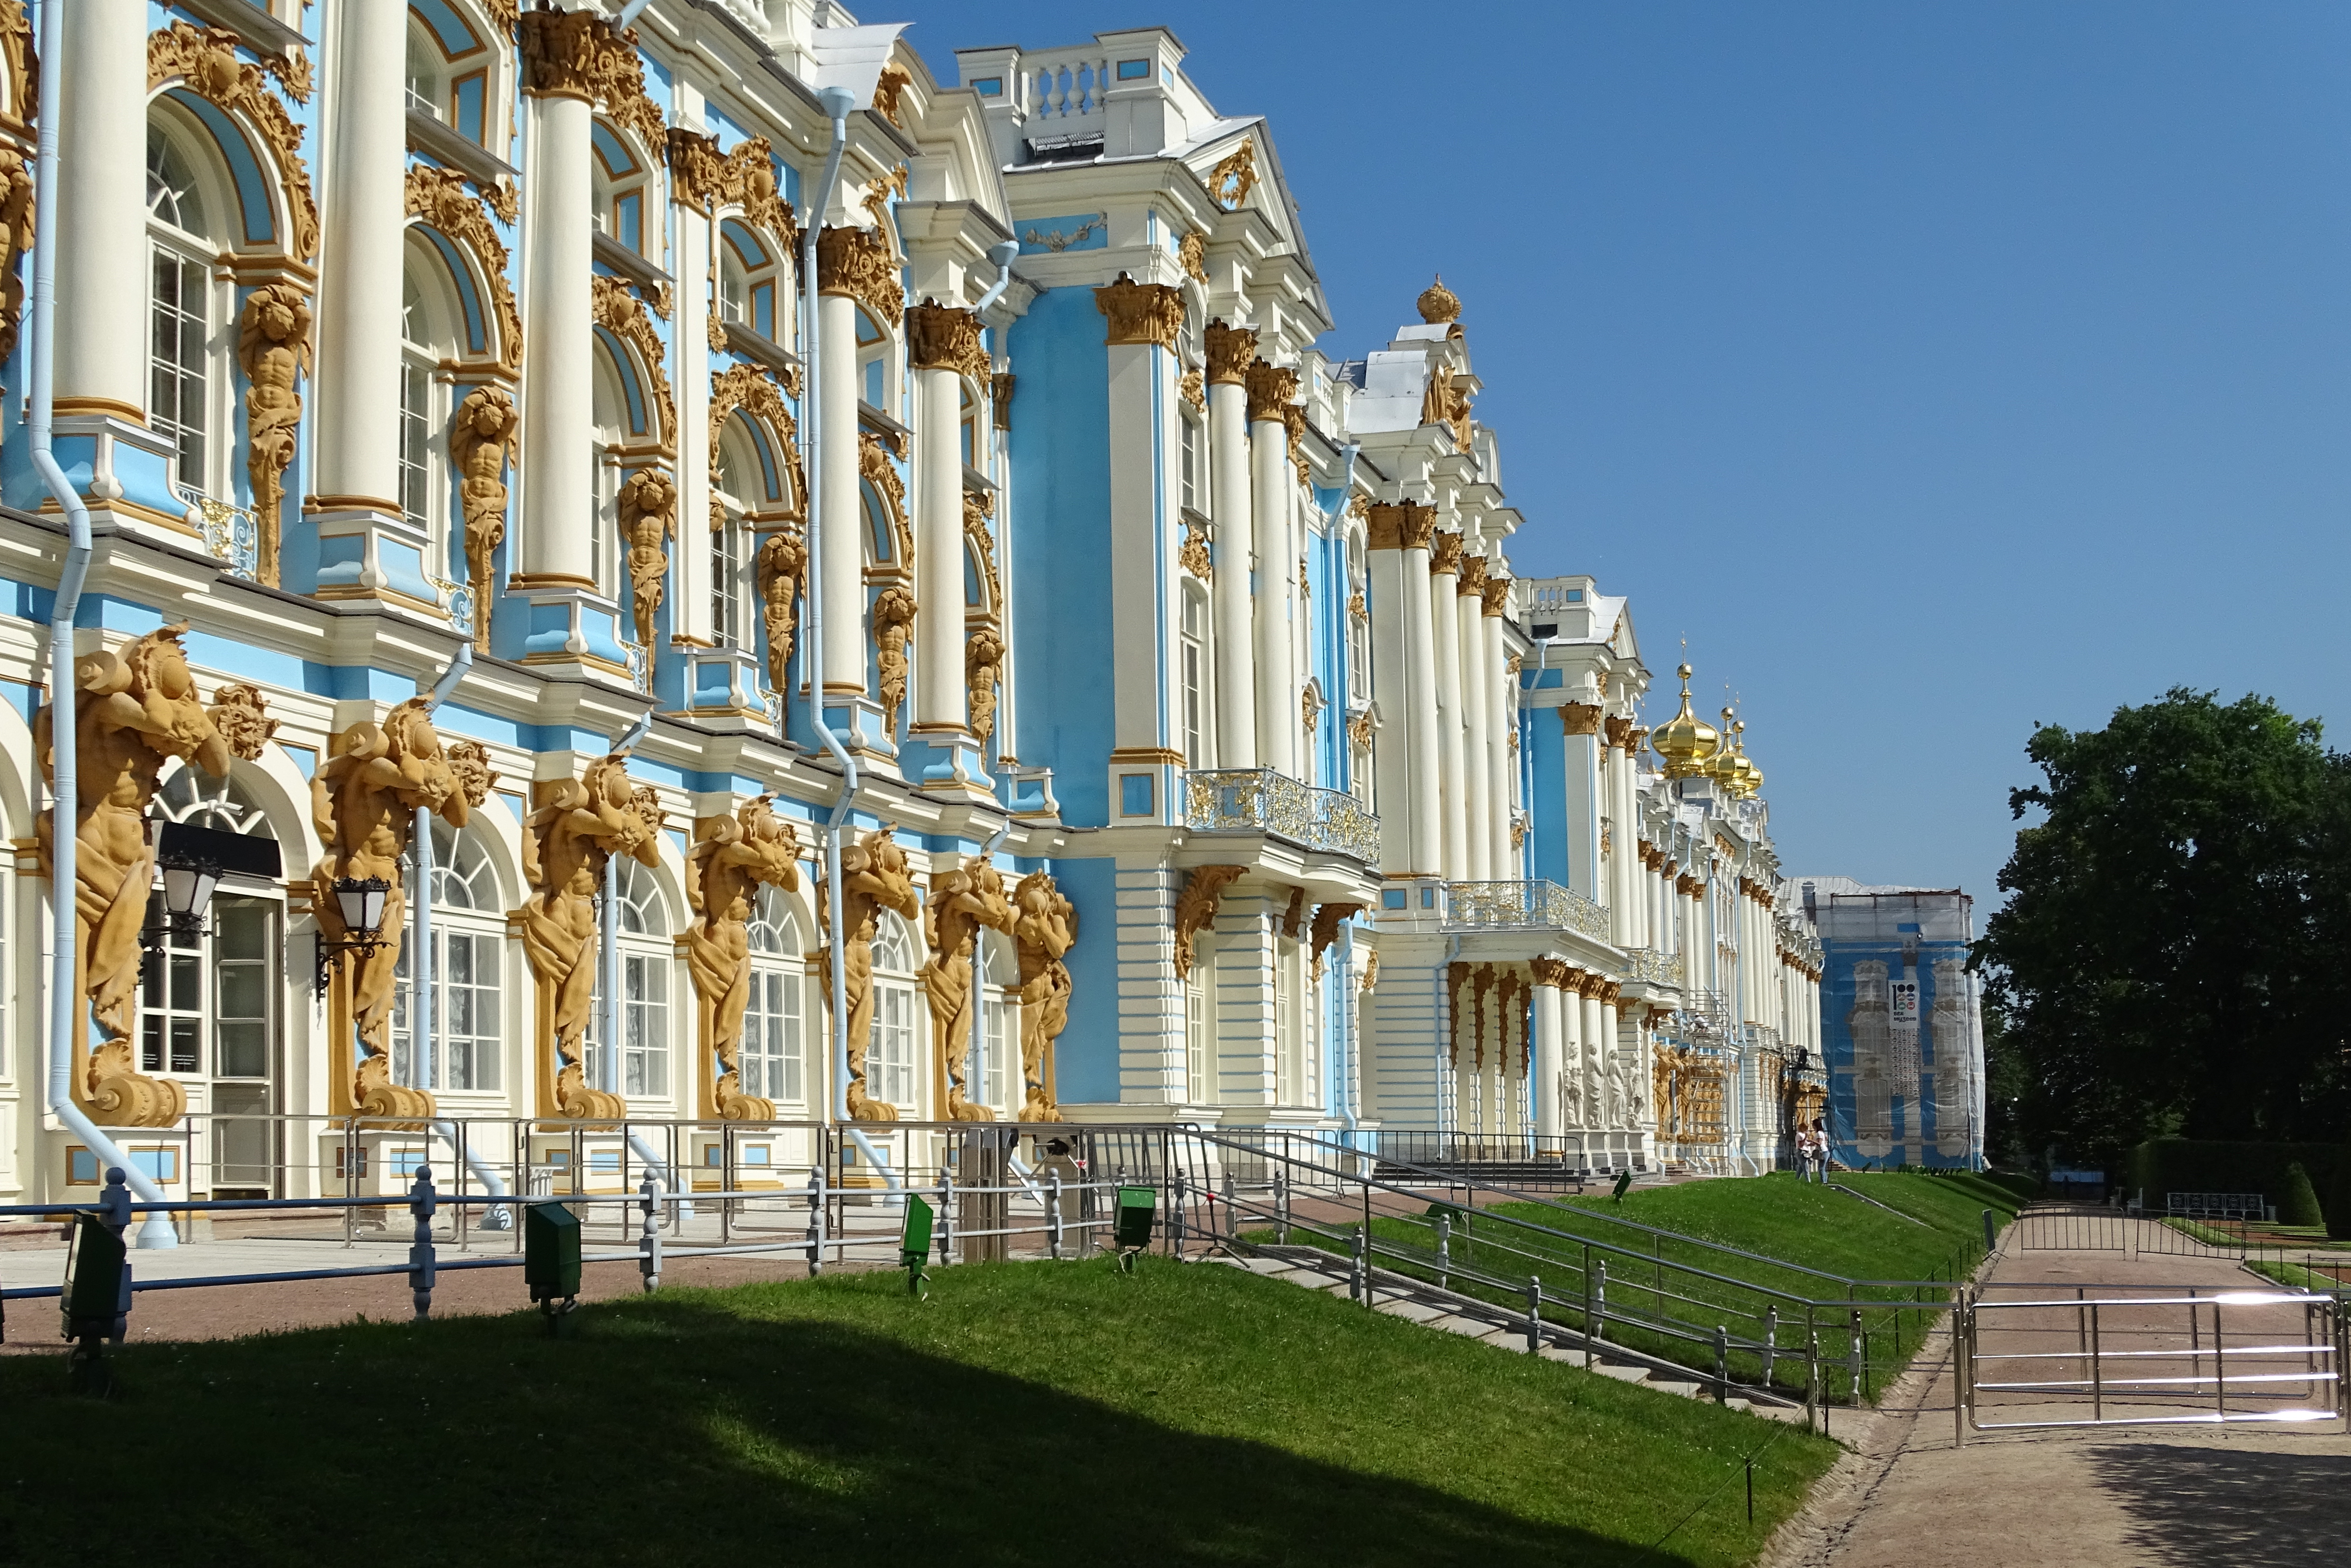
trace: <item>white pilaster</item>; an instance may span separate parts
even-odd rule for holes
[[[1207,387],[1213,520],[1215,534],[1212,589],[1215,634],[1216,762],[1221,768],[1258,767],[1256,663],[1251,619],[1250,571],[1254,549],[1246,387],[1238,382],[1218,382]]]
[[[526,99],[525,112],[533,117],[526,221],[530,226],[526,298],[525,413],[521,460],[527,466],[524,527],[517,558],[528,589],[592,589],[590,528],[597,527],[590,452],[594,421],[592,385],[590,108],[576,96],[531,96]],[[608,554],[619,551],[617,538],[607,540]]]
[[[1280,418],[1253,420],[1249,444],[1252,482],[1252,519],[1258,553],[1255,594],[1256,713],[1260,765],[1294,777],[1300,773],[1297,741],[1301,724],[1299,695],[1290,671],[1290,619],[1297,552],[1290,526],[1287,430]]]
[[[146,0],[72,0],[63,15],[62,105],[43,111],[57,116],[60,174],[57,208],[56,399],[59,413],[107,414],[142,423],[146,402],[148,263],[145,227],[146,40],[149,29]]]
[[[862,580],[865,554],[860,486],[857,399],[856,302],[845,293],[823,293],[819,297],[822,465],[819,522],[822,537],[820,583],[824,674],[828,704],[835,693],[861,697],[867,690],[866,615]]]
[[[1462,707],[1464,696],[1458,609],[1458,548],[1440,550],[1432,557],[1428,600],[1434,668],[1437,744],[1435,750],[1437,787],[1432,798],[1442,837],[1440,873],[1447,880],[1470,880]]]
[[[1456,624],[1461,723],[1464,874],[1471,881],[1488,881],[1496,876],[1490,858],[1492,799],[1488,737],[1489,704],[1479,593],[1458,586],[1480,580],[1479,577],[1466,571],[1457,584]]]
[[[1563,1024],[1559,969],[1556,961],[1538,960],[1534,967],[1532,998],[1533,1054],[1531,1092],[1535,1132],[1545,1152],[1556,1153],[1565,1125],[1562,1096]]]
[[[317,504],[330,509],[370,507],[401,516],[398,479],[401,313],[389,305],[402,297],[405,107],[402,78],[383,64],[404,54],[407,20],[402,7],[344,5],[333,15],[331,80],[336,94],[329,121],[330,176],[325,183],[314,431]],[[446,574],[449,563],[435,561],[433,569]]]
[[[914,371],[917,421],[914,485],[916,505],[914,675],[913,700],[915,732],[942,737],[961,736],[966,727],[966,689],[963,669],[964,582],[960,428],[961,382],[957,371],[949,368],[918,368]]]

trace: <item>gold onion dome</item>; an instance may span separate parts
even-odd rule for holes
[[[1736,796],[1740,779],[1740,758],[1733,748],[1732,738],[1737,725],[1733,707],[1727,706],[1720,712],[1722,723],[1717,749],[1699,771],[1723,789],[1726,794]]]
[[[1705,772],[1705,765],[1720,748],[1721,737],[1714,727],[1697,717],[1692,709],[1688,682],[1693,669],[1685,662],[1677,671],[1682,683],[1679,709],[1675,716],[1651,732],[1648,743],[1662,762],[1666,778],[1674,779],[1695,776]]]
[[[1745,727],[1742,719],[1732,724],[1733,737],[1732,751],[1733,772],[1729,783],[1729,791],[1740,800],[1754,799],[1760,792],[1764,775],[1759,765],[1752,761],[1744,751],[1743,734]]]
[[[1441,275],[1437,275],[1431,287],[1417,296],[1416,308],[1425,324],[1444,324],[1458,321],[1462,306],[1459,298],[1442,284]]]

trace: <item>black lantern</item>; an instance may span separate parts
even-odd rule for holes
[[[381,946],[381,929],[392,883],[383,877],[352,878],[336,878],[329,886],[346,935],[340,940],[329,938],[322,930],[317,944],[318,986],[323,991],[329,965],[335,954],[349,953],[363,956]]]
[[[199,856],[165,852],[160,859],[165,915],[169,931],[183,939],[203,936],[209,904],[221,875],[221,867],[215,862]]]

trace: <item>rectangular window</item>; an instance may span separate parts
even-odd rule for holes
[[[878,1005],[874,1040],[877,1071],[872,1072],[880,1099],[905,1108],[914,1103],[914,992],[908,987],[877,984],[875,989]]]
[[[960,443],[963,463],[968,467],[978,466],[975,458],[976,436],[976,420],[967,418],[962,421],[960,427]]]
[[[198,492],[205,487],[209,392],[207,365],[209,283],[204,264],[158,246],[152,252],[152,289],[151,304],[150,424],[174,445],[173,478]]]
[[[260,1079],[269,1076],[269,1004],[275,988],[272,982],[271,905],[257,899],[222,897],[213,902],[215,992],[214,1002],[214,1074],[218,1077]]]
[[[1201,427],[1198,422],[1189,418],[1181,420],[1181,457],[1180,465],[1182,507],[1196,511],[1201,510],[1199,493],[1199,450],[1201,443]]]
[[[776,316],[776,289],[772,279],[756,284],[750,290],[750,315],[748,324],[752,330],[773,340],[777,337]]]
[[[1001,78],[976,78],[972,85],[977,95],[983,97],[1000,97],[1003,93],[1003,82]]]
[[[393,1082],[427,1090],[494,1091],[499,1086],[500,946],[496,936],[436,929],[434,933],[432,1047],[429,1061],[418,1061],[410,1023],[410,1003],[413,988],[410,945],[404,941],[397,966],[392,1036]]]
[[[984,1000],[984,1059],[980,1090],[984,1103],[1010,1113],[1019,1108],[1008,1084],[1018,1071],[1019,1046],[1013,1025],[1014,1008],[999,996],[988,996]]]
[[[1276,1082],[1277,1103],[1298,1104],[1295,1061],[1298,1044],[1295,988],[1292,975],[1296,948],[1295,939],[1277,936],[1274,958]]]
[[[622,1093],[648,1097],[667,1094],[667,1048],[665,1002],[667,966],[657,955],[622,955],[622,995],[625,1015],[622,1024]]]
[[[752,971],[742,1039],[742,1071],[745,1092],[786,1103],[800,1103],[805,1094],[800,1040],[799,989],[796,977],[781,968],[756,967]]]
[[[141,1068],[146,1072],[195,1073],[201,1070],[200,1049],[203,1018],[201,940],[165,931],[158,934],[158,946],[147,949],[142,964]],[[149,926],[163,925],[162,897],[156,894],[150,898]]]
[[[1205,730],[1204,651],[1201,635],[1204,613],[1199,595],[1186,591],[1184,596],[1181,648],[1182,713],[1186,766],[1196,769],[1206,766]]]
[[[711,534],[712,612],[713,637],[720,646],[737,646],[743,642],[742,610],[742,523],[731,511],[721,511]]]
[[[480,144],[485,141],[485,99],[487,72],[482,71],[459,78],[452,85],[451,92],[454,125],[469,140]]]
[[[432,373],[429,367],[412,361],[403,361],[401,371],[400,409],[400,491],[403,514],[411,524],[421,530],[431,528],[430,453]]]
[[[1119,60],[1116,67],[1116,79],[1121,81],[1136,80],[1148,80],[1152,63],[1146,58]]]
[[[614,237],[633,251],[643,253],[642,223],[643,196],[640,191],[632,190],[616,196],[613,203]]]
[[[876,409],[883,409],[884,366],[879,358],[867,361],[863,372],[863,401]]]
[[[1187,1096],[1196,1105],[1208,1103],[1208,1039],[1207,999],[1207,967],[1196,956],[1194,967],[1186,982],[1186,998]]]

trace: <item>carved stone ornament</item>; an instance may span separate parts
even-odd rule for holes
[[[664,346],[641,301],[622,278],[600,274],[590,278],[593,322],[626,341],[636,350],[641,372],[649,380],[652,401],[658,414],[659,443],[665,453],[675,450],[675,408],[664,362]]]
[[[872,951],[881,911],[888,908],[908,921],[919,920],[920,912],[904,851],[893,841],[894,824],[884,824],[841,852],[842,920],[846,935],[841,954],[846,1003],[847,1109],[852,1119],[865,1122],[898,1121],[898,1107],[871,1096],[867,1069],[874,1007]],[[820,923],[831,936],[829,896],[820,883],[816,903]],[[829,985],[820,988],[828,1009],[831,1006],[832,992]],[[819,952],[820,967],[827,966],[829,953]]]
[[[444,749],[452,773],[469,808],[477,809],[483,805],[499,776],[492,768],[486,747],[480,741],[460,739],[446,743]]]
[[[1563,988],[1567,986],[1570,968],[1564,960],[1547,956],[1536,956],[1529,962],[1534,986],[1553,988]]]
[[[1301,925],[1305,916],[1304,905],[1306,890],[1302,887],[1293,887],[1290,898],[1283,915],[1279,919],[1278,924],[1283,935],[1293,941],[1301,935]]]
[[[1210,280],[1205,263],[1207,235],[1199,230],[1188,230],[1177,244],[1177,259],[1186,275],[1205,285]]]
[[[1186,534],[1178,551],[1179,564],[1186,572],[1203,582],[1213,581],[1213,560],[1207,521],[1194,514],[1185,518]]]
[[[1306,412],[1302,405],[1292,403],[1284,407],[1283,415],[1286,429],[1288,455],[1301,487],[1312,485],[1311,466],[1304,449],[1303,437],[1308,426]]]
[[[541,97],[569,97],[601,106],[618,123],[634,131],[657,157],[665,149],[665,127],[661,111],[647,95],[635,29],[617,29],[591,12],[533,10],[520,16],[520,39],[526,94]]]
[[[1273,365],[1260,358],[1253,360],[1247,372],[1248,411],[1247,417],[1249,423],[1270,422],[1287,425],[1286,410],[1297,394],[1298,378],[1295,370]]]
[[[1024,1102],[1018,1117],[1022,1122],[1060,1122],[1053,1061],[1054,1045],[1066,1025],[1073,981],[1064,958],[1078,938],[1079,920],[1074,907],[1047,872],[1037,871],[1023,878],[1012,895],[1021,1005],[1021,1040]]]
[[[872,431],[859,432],[859,468],[861,479],[872,486],[882,504],[892,531],[893,559],[879,570],[885,575],[909,576],[914,569],[914,547],[910,519],[906,514],[904,484],[882,438]]]
[[[1501,617],[1507,615],[1513,580],[1507,576],[1493,576],[1487,579],[1481,588],[1481,612],[1484,616]]]
[[[1178,394],[1183,401],[1196,411],[1206,413],[1207,400],[1202,370],[1196,366],[1185,371],[1178,382]]]
[[[259,688],[248,684],[237,683],[218,686],[209,716],[233,757],[247,761],[257,761],[280,727],[280,720],[267,716],[267,701]]]
[[[1510,823],[1510,844],[1514,851],[1523,847],[1528,830],[1527,820],[1522,816],[1515,816]],[[1511,750],[1516,751],[1516,737],[1513,734]]]
[[[998,702],[998,688],[1006,645],[995,629],[981,622],[968,630],[966,649],[966,671],[968,721],[972,733],[984,746],[993,736]]]
[[[146,1077],[136,1071],[134,1034],[141,953],[140,939],[154,876],[154,854],[146,819],[162,768],[172,758],[182,758],[217,777],[228,774],[233,752],[217,722],[224,716],[236,728],[240,718],[203,706],[180,641],[188,628],[183,623],[162,627],[111,651],[85,655],[75,664],[76,860],[77,997],[88,998],[102,1040],[84,1054],[77,1021],[71,1083],[74,1101],[99,1124],[169,1127],[186,1113],[185,1090],[176,1081]],[[55,784],[55,741],[50,707],[36,715],[33,740],[45,781]],[[44,811],[36,821],[36,843],[43,873],[53,877],[53,814]]]
[[[1256,357],[1258,336],[1252,329],[1229,327],[1219,319],[1209,323],[1204,331],[1207,379],[1210,384],[1246,385],[1250,366]]]
[[[797,526],[789,525],[764,537],[755,559],[754,575],[768,640],[767,668],[770,689],[778,693],[789,692],[788,677],[797,623],[797,601],[804,582],[809,555],[804,537]]]
[[[1361,912],[1364,906],[1359,903],[1327,903],[1316,906],[1310,928],[1312,977],[1318,981],[1322,978],[1324,966],[1323,956],[1326,949],[1334,939],[1339,925]]]
[[[1112,283],[1093,289],[1096,306],[1108,320],[1106,341],[1109,346],[1148,345],[1174,349],[1182,326],[1185,309],[1181,291],[1171,285],[1137,283],[1123,270]]]
[[[1425,391],[1420,420],[1422,425],[1442,424],[1453,432],[1457,451],[1468,452],[1470,443],[1470,397],[1467,389],[1455,387],[1456,373],[1449,364],[1441,362],[1436,366]]]
[[[953,370],[984,384],[991,372],[990,361],[981,340],[981,326],[976,311],[940,305],[935,298],[906,309],[905,321],[910,365],[915,369]]]
[[[1463,533],[1457,529],[1434,534],[1430,545],[1431,552],[1430,570],[1433,574],[1458,574],[1461,570],[1466,538]]]
[[[618,494],[618,530],[626,548],[625,566],[632,585],[633,623],[640,646],[653,648],[657,612],[664,598],[669,559],[666,544],[676,532],[677,489],[674,481],[660,469],[640,468],[626,475]]]
[[[285,475],[296,453],[303,402],[297,382],[311,373],[311,313],[308,299],[298,284],[276,281],[250,291],[239,316],[238,361],[249,382],[246,402],[248,441],[247,467],[256,528],[257,580],[266,587],[279,585],[279,550]]]
[[[1635,727],[1635,721],[1628,716],[1611,716],[1603,720],[1603,729],[1608,744],[1613,747],[1622,746]]]
[[[177,21],[148,37],[147,85],[150,92],[176,77],[185,88],[246,122],[270,149],[286,200],[289,233],[283,236],[285,254],[305,262],[316,260],[319,243],[319,221],[308,171],[298,151],[305,132],[266,87],[266,65],[298,102],[307,101],[310,79],[306,59],[297,68],[279,56],[266,56],[262,66],[245,62],[235,52],[245,45],[235,33]]]
[[[14,148],[0,147],[0,362],[12,358],[19,339],[26,287],[18,262],[32,247],[35,227],[35,193],[32,171],[26,157]]]
[[[787,494],[784,498],[791,517],[806,520],[806,486],[793,415],[772,375],[760,366],[737,362],[711,377],[707,442],[712,484],[716,488],[721,436],[726,421],[739,410],[767,426],[772,447],[784,455]]]
[[[1301,718],[1304,728],[1311,735],[1318,730],[1320,715],[1325,705],[1318,690],[1311,684],[1301,691]]]
[[[1417,298],[1416,308],[1425,324],[1447,324],[1458,321],[1462,305],[1458,297],[1442,284],[1441,275],[1436,275],[1435,282]]]
[[[1206,183],[1212,199],[1226,211],[1238,210],[1259,182],[1253,139],[1245,139],[1234,152],[1216,165]]]
[[[453,171],[417,165],[410,167],[405,175],[404,212],[473,253],[489,289],[498,319],[498,363],[511,376],[519,375],[523,351],[522,324],[507,276],[508,254],[492,225],[483,202],[468,193],[465,177]]]
[[[1369,503],[1364,509],[1367,550],[1430,549],[1437,517],[1434,507],[1406,501],[1395,503]]]
[[[993,494],[977,489],[966,489],[963,497],[963,521],[967,547],[978,564],[984,581],[986,612],[993,613],[1002,607],[1003,598],[993,538],[989,526],[995,505]]]
[[[719,153],[716,137],[673,127],[666,131],[667,160],[676,198],[705,216],[713,216],[720,207],[736,206],[749,223],[778,236],[788,250],[797,246],[798,230],[792,209],[779,196],[772,145],[765,137],[747,137],[726,154]]]
[[[903,162],[885,170],[866,185],[860,204],[873,218],[875,234],[886,236],[888,226],[889,198],[893,194],[903,200],[908,195],[909,166]]]
[[[1007,432],[1010,429],[1009,414],[1017,379],[1011,371],[1000,371],[990,376],[989,386],[994,425],[998,431]]]
[[[821,293],[852,298],[863,304],[879,323],[898,320],[904,310],[904,299],[899,265],[885,236],[878,231],[829,226],[820,231],[818,241],[819,289]]]
[[[1347,732],[1353,747],[1361,751],[1368,752],[1373,743],[1374,727],[1371,711],[1366,710],[1358,714],[1348,722]]]
[[[906,643],[918,611],[914,596],[904,583],[891,583],[877,595],[871,611],[872,628],[876,649],[879,697],[884,712],[884,732],[894,733],[906,694],[908,669]]]
[[[1481,555],[1465,555],[1460,561],[1457,587],[1457,594],[1464,597],[1482,595],[1486,584],[1488,566],[1487,558]]]
[[[632,785],[626,771],[626,753],[613,753],[590,765],[581,779],[543,780],[534,787],[535,808],[523,834],[523,868],[532,896],[510,915],[536,981],[534,1052],[538,1113],[597,1121],[618,1120],[627,1110],[621,1095],[586,1084],[582,1050],[595,985],[599,943],[596,903],[611,854],[623,853],[649,867],[657,864],[662,816],[656,800]]]
[[[0,122],[28,131],[37,122],[39,73],[32,23],[25,0],[0,0],[0,70],[6,74],[6,105],[0,108]],[[307,66],[304,89],[307,95]]]
[[[1375,986],[1380,967],[1380,950],[1374,947],[1370,950],[1364,967],[1360,988],[1364,993],[1372,990]]]
[[[924,936],[931,956],[916,975],[925,990],[931,1019],[938,1120],[993,1121],[992,1111],[970,1098],[969,1057],[974,1023],[973,996],[978,933],[983,927],[1010,934],[1017,919],[998,870],[982,858],[932,874],[923,916]]]
[[[449,438],[451,461],[459,476],[458,493],[469,581],[474,591],[475,646],[479,653],[489,650],[496,549],[505,539],[509,493],[504,476],[517,444],[521,419],[508,390],[485,385],[469,392],[457,409]]]
[[[1174,905],[1175,966],[1178,981],[1187,979],[1196,961],[1193,945],[1197,933],[1214,920],[1224,889],[1247,873],[1247,867],[1236,865],[1210,865],[1193,868]]]
[[[333,884],[340,879],[382,878],[391,884],[374,948],[335,953],[329,962],[329,1109],[334,1113],[392,1118],[413,1129],[434,1115],[432,1093],[391,1082],[390,1038],[403,934],[404,875],[402,863],[419,809],[438,815],[453,828],[463,828],[470,818],[467,797],[428,718],[428,699],[419,695],[393,707],[380,725],[362,720],[336,737],[333,757],[312,781],[313,819],[324,850],[308,890],[323,942],[349,941]],[[364,1053],[355,1063],[349,1058],[354,1033]]]
[[[872,106],[894,126],[904,129],[904,123],[901,116],[901,99],[904,89],[913,84],[913,75],[905,66],[894,59],[883,66],[876,86]]]
[[[686,862],[685,887],[692,916],[683,946],[697,999],[696,1032],[701,1117],[723,1121],[773,1120],[777,1111],[772,1100],[742,1092],[739,1050],[752,982],[747,924],[763,885],[797,891],[799,847],[793,825],[773,814],[768,795],[743,802],[734,813],[696,820],[694,843]]]

